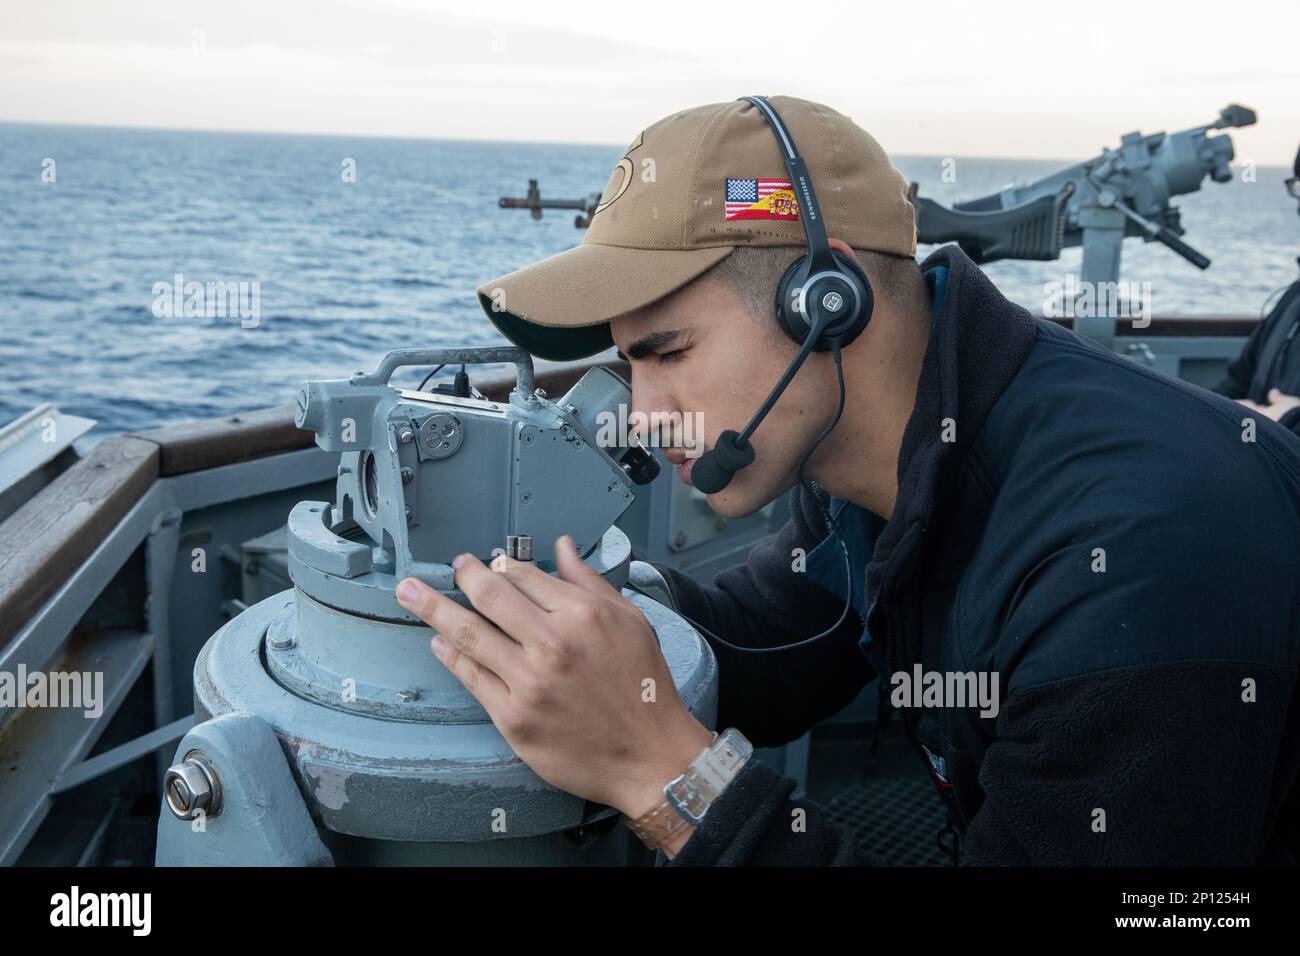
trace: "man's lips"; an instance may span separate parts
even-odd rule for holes
[[[688,485],[691,484],[691,472],[697,458],[686,458],[684,461],[676,466],[677,472],[682,481]]]

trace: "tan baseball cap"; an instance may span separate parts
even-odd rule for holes
[[[798,246],[807,242],[779,144],[769,124],[751,103],[738,100],[680,111],[643,130],[633,141],[611,175],[580,245],[480,286],[476,291],[485,314],[510,341],[542,358],[563,361],[592,355],[613,346],[608,320],[654,303],[702,274],[738,246]],[[777,95],[768,100],[779,113],[806,162],[829,235],[858,248],[914,258],[916,250],[915,220],[905,181],[876,140],[847,117],[821,104]]]

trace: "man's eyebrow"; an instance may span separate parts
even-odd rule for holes
[[[626,355],[620,350],[616,350],[618,357],[624,361],[641,359],[655,352],[655,350],[673,344],[682,334],[684,330],[680,329],[659,331],[647,334],[629,346]]]

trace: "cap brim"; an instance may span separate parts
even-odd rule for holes
[[[591,243],[585,243],[478,287],[477,292],[485,314],[509,341],[543,359],[568,361],[593,355],[613,346],[608,322],[614,317],[650,305],[701,275],[731,252],[730,245],[692,250],[647,250]]]

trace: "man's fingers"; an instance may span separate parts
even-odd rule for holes
[[[555,541],[555,555],[557,570],[563,580],[603,597],[619,597],[618,593],[596,570],[592,568],[578,555],[574,539],[568,535],[564,535]]]
[[[501,678],[468,655],[446,642],[441,633],[434,636],[431,643],[433,652],[439,660],[485,708],[494,720],[509,698],[509,689]]]
[[[503,554],[494,558],[490,566],[491,570],[507,579],[537,606],[548,612],[554,611],[573,601],[575,597],[585,593],[575,585],[547,573],[531,563],[518,561]]]
[[[470,600],[478,612],[496,624],[506,633],[520,643],[527,643],[536,637],[539,623],[538,605],[506,576],[492,572],[475,556],[463,553],[456,561],[455,579],[457,586]]]
[[[416,579],[406,578],[398,585],[397,593],[398,601],[436,631],[444,643],[460,654],[467,655],[493,672],[493,676],[508,683],[515,675],[522,660],[522,652],[518,645],[478,613],[465,608],[455,601]]]

